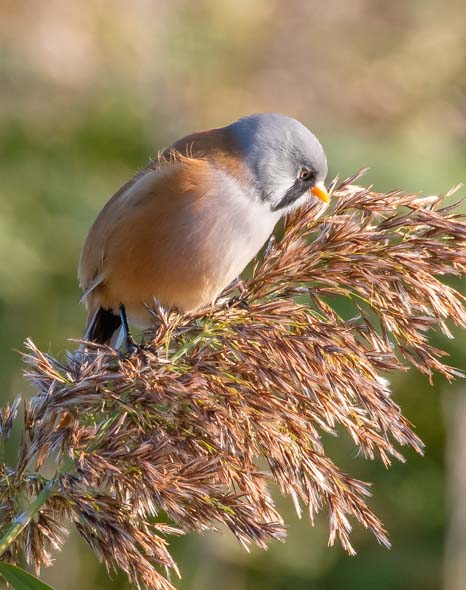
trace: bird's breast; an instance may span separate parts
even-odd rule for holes
[[[258,200],[233,178],[222,172],[218,172],[212,190],[202,201],[202,206],[194,213],[190,229],[184,237],[185,241],[184,252],[191,264],[200,269],[197,278],[201,302],[196,307],[212,302],[228,284],[238,276],[259,251],[272,232],[279,216],[271,212],[268,206]]]

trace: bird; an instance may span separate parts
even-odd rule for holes
[[[100,211],[86,238],[79,262],[78,277],[89,322],[83,339],[109,345],[116,331],[122,329],[128,353],[137,347],[128,325],[148,329],[154,323],[148,308],[155,300],[162,306],[188,312],[213,304],[225,287],[238,277],[267,241],[280,218],[315,197],[328,204],[330,198],[324,183],[327,173],[327,159],[321,143],[307,127],[292,117],[276,113],[260,113],[245,116],[226,126],[190,134],[176,141],[136,174],[115,193]]]

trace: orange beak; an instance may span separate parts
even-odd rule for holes
[[[312,194],[319,198],[320,199],[325,203],[329,203],[330,199],[330,197],[325,186],[322,182],[318,182],[311,190]]]

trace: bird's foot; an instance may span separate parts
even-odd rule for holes
[[[156,354],[158,349],[154,346],[155,345],[142,343],[138,344],[134,339],[130,333],[126,336],[125,345],[125,356],[128,358],[132,358],[140,355],[147,357],[147,353]]]
[[[233,297],[227,301],[225,305],[226,305],[227,309],[229,309],[233,307],[237,307],[241,309],[249,309],[249,303],[246,297],[240,294]]]
[[[137,344],[129,329],[125,307],[122,303],[119,308],[120,317],[122,325],[125,345],[126,358],[134,357],[141,353],[147,358],[147,353],[150,352],[156,355],[157,349],[153,345],[147,344]]]

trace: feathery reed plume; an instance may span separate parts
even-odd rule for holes
[[[291,497],[299,514],[305,509],[311,519],[323,508],[329,513],[330,545],[337,537],[350,554],[350,517],[372,531],[380,543],[389,544],[384,526],[366,504],[370,486],[345,474],[325,452],[323,435],[343,426],[366,457],[379,457],[387,466],[393,458],[403,460],[399,447],[407,444],[422,454],[423,445],[393,400],[383,375],[412,365],[430,376],[435,370],[450,380],[461,373],[441,361],[444,352],[428,343],[428,330],[438,328],[450,337],[447,321],[465,327],[464,297],[437,277],[464,274],[466,223],[453,206],[442,206],[443,197],[421,197],[396,191],[384,195],[353,185],[357,175],[340,184],[332,183],[334,210],[324,218],[319,204],[311,204],[287,218],[280,241],[271,240],[263,256],[256,262],[250,278],[229,288],[215,307],[187,315],[153,305],[154,330],[144,336],[152,346],[127,359],[110,348],[85,342],[85,348],[62,362],[38,350],[30,340],[25,358],[35,393],[24,405],[24,432],[16,467],[3,465],[0,480],[0,550],[5,558],[14,562],[21,552],[34,568],[50,564],[50,550],[60,548],[71,521],[108,568],[122,568],[134,584],[157,590],[173,589],[168,574],[177,569],[167,549],[166,535],[228,527],[245,547],[252,542],[264,548],[271,540],[285,538],[285,526],[270,494],[270,484],[275,481],[282,493]],[[331,304],[336,295],[349,299],[354,307],[353,317],[345,320]],[[18,408],[18,401],[0,415],[1,434],[6,437]],[[43,465],[54,461],[54,476],[45,478]],[[171,525],[162,523],[164,513]]]

